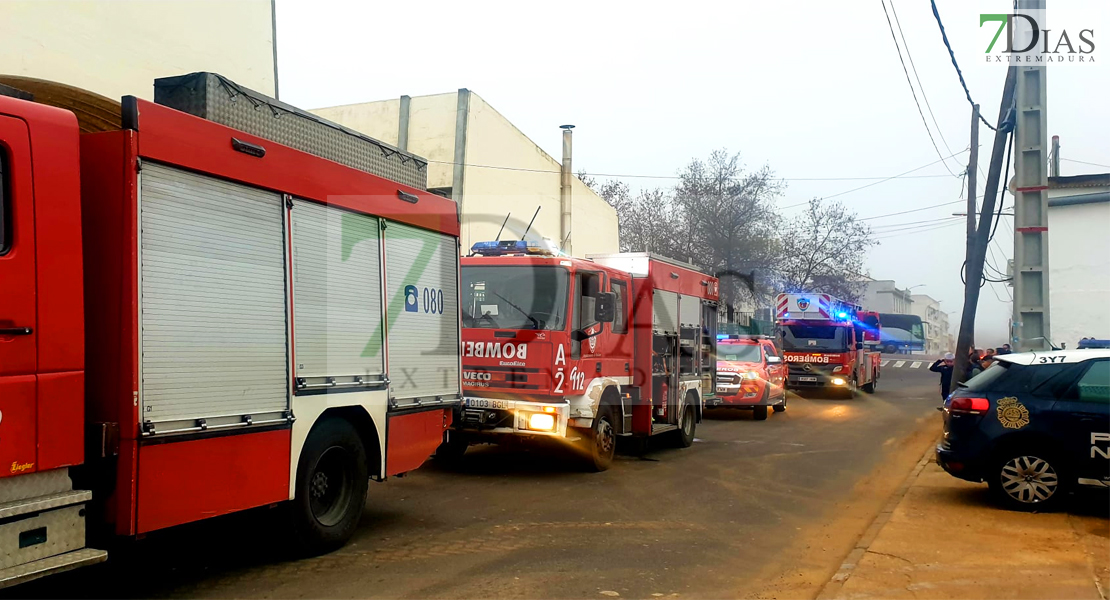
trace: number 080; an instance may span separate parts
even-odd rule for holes
[[[443,314],[444,310],[444,301],[442,289],[427,288],[423,288],[423,302],[424,312],[432,314]]]

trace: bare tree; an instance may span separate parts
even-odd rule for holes
[[[770,267],[778,253],[777,229],[779,220],[773,200],[781,194],[785,186],[783,181],[775,178],[773,171],[766,166],[754,171],[744,171],[739,154],[730,154],[725,150],[716,150],[704,161],[694,159],[680,175],[680,181],[675,191],[675,201],[685,216],[681,238],[688,245],[683,248],[691,261],[720,276],[722,292],[729,320],[733,320],[731,312],[739,299],[757,300],[764,294],[755,271]]]
[[[679,258],[675,253],[685,250],[680,241],[679,231],[686,228],[681,207],[675,203],[671,194],[660,188],[643,190],[633,196],[628,183],[615,180],[599,181],[583,171],[578,174],[579,179],[615,209],[618,217],[620,251],[649,251]]]
[[[783,292],[824,292],[855,303],[863,290],[863,271],[866,251],[877,243],[871,239],[871,229],[840,202],[828,202],[815,197],[809,203],[806,210],[800,216],[788,220],[781,234],[781,252],[776,271]]]

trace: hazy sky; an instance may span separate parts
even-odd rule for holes
[[[939,160],[916,108],[879,1],[731,2],[389,2],[276,0],[281,100],[308,108],[452,91],[464,86],[478,93],[554,157],[560,154],[559,124],[575,123],[575,171],[672,176],[691,159],[721,147],[740,152],[749,168],[767,164],[790,183],[778,206],[797,205],[814,196],[831,196],[875,181],[805,181],[801,178],[889,177]],[[957,328],[963,294],[959,271],[964,252],[963,220],[938,221],[960,210],[961,178],[967,153],[912,173],[936,177],[896,179],[836,197],[866,218],[951,202],[955,204],[870,220],[880,244],[866,261],[871,275],[937,298]],[[1063,158],[1110,165],[1110,123],[1105,106],[1110,93],[1110,40],[1105,41],[1110,5],[1100,0],[1049,0],[1048,28],[1094,29],[1097,63],[1048,67],[1049,134],[1060,135]],[[970,110],[926,0],[897,0],[893,5],[940,131],[932,133],[943,157],[969,147]],[[938,7],[973,97],[992,124],[997,119],[1005,66],[984,64],[984,52],[996,27],[979,27],[979,13],[1006,13],[1007,0],[938,0]],[[977,343],[1002,344],[1010,309],[1008,285],[998,284],[982,289]],[[1002,270],[1013,253],[1012,219],[1004,219],[987,258]],[[1110,171],[1110,169],[1064,161],[1062,175]],[[987,169],[993,132],[981,128],[980,167]],[[632,186],[670,186],[670,179],[628,179]],[[918,96],[930,128],[934,125],[919,89]]]

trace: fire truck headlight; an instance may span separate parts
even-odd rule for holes
[[[831,380],[833,385],[835,385],[840,386],[845,385],[846,381],[842,378],[837,377]]]
[[[841,366],[837,366],[833,368],[832,372],[835,373],[839,373],[842,371],[843,367]]]
[[[555,429],[555,423],[556,423],[554,415],[542,413],[534,413],[529,416],[528,428],[532,430],[547,431],[551,431]]]
[[[753,371],[750,371],[743,374],[744,379],[753,380],[759,379],[759,375],[758,373]]]

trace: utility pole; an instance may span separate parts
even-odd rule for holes
[[[971,140],[969,161],[966,174],[967,180],[967,227],[965,260],[969,262],[972,258],[976,229],[977,199],[977,182],[978,160],[980,105],[973,104],[971,127]]]
[[[1047,153],[1048,149],[1046,92],[1046,66],[1018,66],[1016,98],[1017,118],[1014,134],[1015,195],[1015,217],[1013,287],[1013,342],[1015,350],[1027,351],[1051,349],[1049,275],[1048,205]],[[1044,18],[1045,0],[1018,0],[1017,11],[1038,11],[1040,29],[1046,29]],[[1033,34],[1023,18],[1015,38],[1023,40]]]
[[[978,225],[974,232],[974,243],[970,245],[965,267],[965,296],[957,344],[953,382],[966,382],[969,364],[969,352],[973,348],[975,321],[985,259],[1008,137],[1012,122],[1010,114],[1014,99],[1018,67],[1010,66],[1007,72],[999,113],[984,193],[984,200]],[[975,213],[972,199],[970,215]],[[974,137],[978,126],[974,125],[972,129]],[[969,196],[974,196],[969,186]],[[978,144],[973,143],[972,151]]]

